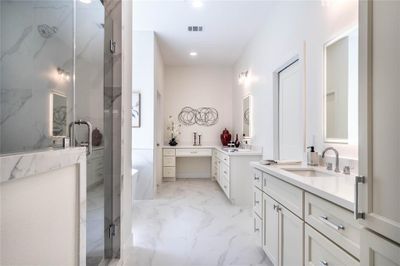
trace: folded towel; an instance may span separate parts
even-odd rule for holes
[[[267,165],[292,165],[301,164],[301,161],[297,160],[262,160],[261,159],[260,164]]]

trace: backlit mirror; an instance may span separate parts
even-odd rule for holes
[[[324,100],[325,112],[324,134],[325,142],[348,143],[356,142],[358,127],[357,117],[358,109],[358,29],[356,28],[339,36],[326,44],[324,48],[325,57]]]
[[[67,100],[66,96],[59,94],[55,93],[51,93],[50,98],[50,107],[51,107],[50,111],[51,117],[50,121],[51,135],[54,136],[66,136],[67,122]]]
[[[250,96],[245,96],[247,97],[243,98],[242,109],[242,115],[243,123],[242,121],[243,127],[243,137],[248,138],[252,137],[251,136],[251,100]]]

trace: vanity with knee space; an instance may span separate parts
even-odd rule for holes
[[[258,233],[260,245],[274,265],[360,265],[360,241],[361,227],[353,217],[354,201],[354,177],[347,175],[339,174],[316,167],[286,166],[267,166],[254,162],[250,164],[253,168],[252,178],[254,183],[253,198],[254,222],[254,231]]]
[[[255,150],[239,149],[235,149],[235,151],[228,151],[223,148],[215,146],[180,146],[176,147],[163,147],[163,181],[175,181],[177,177],[178,158],[210,158],[211,170],[209,175],[212,180],[216,181],[226,196],[232,204],[243,206],[252,206],[252,179],[248,177],[251,175],[251,170],[248,164],[252,161],[258,161],[261,159],[262,155],[261,151]]]

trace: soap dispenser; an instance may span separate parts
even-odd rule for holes
[[[315,146],[310,146],[306,148],[310,150],[308,151],[307,152],[307,164],[311,166],[318,166],[319,164],[319,159],[318,152],[315,152],[314,147]]]

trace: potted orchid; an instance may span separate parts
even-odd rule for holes
[[[172,117],[173,116],[169,116],[167,129],[169,138],[170,138],[169,145],[171,146],[175,146],[178,144],[177,141],[178,136],[181,135],[181,130],[180,132],[181,126],[181,124],[176,123]]]

